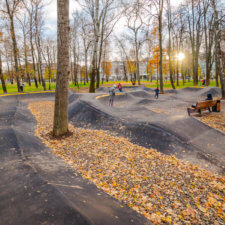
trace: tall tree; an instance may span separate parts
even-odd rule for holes
[[[143,8],[141,1],[137,0],[133,0],[129,5],[126,1],[125,10],[125,14],[127,21],[127,25],[129,32],[126,36],[127,39],[131,42],[132,46],[135,50],[134,52],[136,64],[136,73],[135,80],[137,75],[138,85],[142,84],[140,82],[140,70],[139,66],[140,62],[140,53],[141,47],[145,40],[145,36],[143,34],[144,25],[142,8]]]
[[[169,38],[168,43],[169,41],[168,46],[168,55],[169,65],[169,69],[170,81],[173,89],[175,89],[174,81],[173,80],[172,64],[171,60],[172,62],[171,56],[172,58],[171,50],[172,46],[171,45],[171,34],[173,26],[172,15],[171,8],[171,4],[170,0],[167,0],[167,13],[166,11],[168,22],[167,20],[168,34],[168,40]]]
[[[149,0],[148,2],[150,7],[149,9],[149,13],[155,17],[158,23],[158,38],[160,54],[159,59],[159,68],[160,86],[160,92],[162,93],[164,92],[163,87],[163,40],[162,36],[163,32],[163,19],[164,1],[166,0]]]
[[[30,30],[26,28],[29,27],[29,22],[27,18],[27,14],[25,12],[22,17],[23,18],[17,18],[21,27],[23,38],[23,43],[24,59],[25,67],[24,72],[25,70],[25,75],[27,79],[29,86],[31,86],[31,81],[30,76],[28,70],[28,51],[27,38],[29,31]]]
[[[0,79],[2,84],[2,88],[4,93],[7,93],[7,90],[4,78],[3,74],[2,65],[1,50],[0,51]],[[2,41],[2,33],[0,30],[0,45]]]
[[[19,71],[18,56],[18,52],[17,41],[15,31],[15,24],[14,19],[15,21],[15,15],[18,11],[20,5],[22,1],[20,0],[5,0],[5,5],[6,9],[1,10],[2,12],[6,14],[10,22],[10,29],[11,37],[13,45],[13,49],[14,65],[15,69],[17,86],[18,92],[20,91],[20,86]]]
[[[203,16],[203,10],[201,6],[201,1],[199,1],[191,0],[191,8],[190,10],[187,6],[188,11],[186,11],[187,15],[188,24],[190,41],[191,42],[192,58],[192,65],[193,79],[193,83],[194,85],[198,85],[198,76],[199,58],[199,54],[202,40],[203,30],[203,26],[202,22]]]
[[[42,27],[44,23],[43,18],[43,14],[42,10],[43,6],[43,0],[36,0],[34,1],[35,9],[34,21],[35,27],[35,31],[34,35],[35,37],[35,41],[37,52],[37,69],[39,76],[41,80],[42,85],[45,91],[46,91],[46,85],[45,80],[43,76],[42,69],[42,64],[41,43],[41,35]]]
[[[57,56],[57,80],[56,84],[55,105],[54,115],[53,136],[60,136],[66,134],[68,131],[68,86],[70,69],[69,62],[70,33],[69,16],[69,0],[57,0],[57,16],[58,14],[57,25],[58,29],[57,34],[57,49],[58,47]]]
[[[223,67],[222,62],[222,53],[220,44],[221,38],[220,22],[218,10],[217,7],[219,6],[217,5],[215,0],[211,0],[212,7],[214,12],[215,20],[214,26],[215,38],[215,54],[216,60],[215,58],[216,66],[216,73],[220,75],[221,88],[222,94],[222,98],[225,99],[225,76]]]

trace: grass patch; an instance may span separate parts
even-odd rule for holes
[[[43,89],[42,85],[39,85],[37,89],[35,86],[35,83],[32,83],[30,87],[27,83],[25,83],[24,92],[33,92],[44,91],[44,87]],[[183,82],[181,80],[178,87],[175,82],[175,88],[178,89],[179,89],[187,87],[202,87],[201,82],[198,83],[198,86],[193,86],[193,82],[186,82],[183,86]],[[111,81],[107,82],[105,81],[104,80],[103,85],[101,81],[100,86],[118,84],[119,82],[123,85],[132,85],[130,81],[127,82],[123,81]],[[90,84],[91,83],[87,83],[84,85],[83,83],[79,83],[79,86],[76,86],[71,82],[70,81],[69,86],[70,88],[74,88],[74,90],[79,90],[85,88],[89,88]],[[7,86],[7,92],[10,93],[16,93],[18,92],[16,83],[12,84],[11,83],[7,83],[6,88]],[[146,86],[147,87],[155,88],[157,87],[157,83],[154,79],[152,82],[144,80],[143,81],[142,79],[141,84]],[[167,89],[172,89],[172,87],[169,81],[164,81],[164,88]],[[216,81],[211,81],[209,86],[214,87],[216,87]],[[56,83],[52,82],[54,83],[51,83],[51,90],[55,90],[56,86]],[[2,85],[0,85],[0,94],[3,94]],[[49,89],[49,84],[50,83],[46,82],[46,87],[48,91]]]

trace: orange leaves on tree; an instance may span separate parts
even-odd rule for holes
[[[110,61],[103,61],[102,64],[102,68],[106,76],[109,77],[111,74],[111,69],[112,65]]]
[[[126,64],[128,71],[130,74],[134,74],[136,71],[136,62],[134,61],[128,60],[126,63]]]

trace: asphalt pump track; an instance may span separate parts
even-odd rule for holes
[[[0,224],[76,224],[80,225],[87,224],[105,225],[118,224],[124,225],[129,224],[151,224],[145,218],[126,206],[121,207],[122,203],[96,188],[92,183],[84,179],[60,159],[53,154],[34,134],[36,123],[35,119],[27,109],[28,102],[47,100],[54,101],[54,93],[41,94],[10,96],[0,98],[0,188]],[[126,92],[116,96],[114,107],[108,107],[108,89],[104,89],[95,94],[81,94],[71,93],[69,99],[69,117],[72,124],[76,126],[108,130],[113,134],[127,137],[133,142],[146,147],[152,147],[165,154],[175,154],[178,158],[187,160],[213,172],[225,174],[225,134],[209,127],[192,117],[187,117],[186,108],[200,99],[204,99],[207,93],[213,93],[214,97],[219,97],[220,91],[216,88],[206,88],[202,89],[190,88],[167,91],[165,95],[161,95],[158,100],[154,99],[154,93],[152,89],[142,87],[134,89],[130,88],[125,89]]]
[[[34,134],[36,123],[35,119],[27,109],[28,102],[47,100],[54,100],[53,94],[34,94],[30,95],[11,96],[0,98],[0,225],[33,225],[37,224],[94,225],[126,225],[134,224],[136,225],[151,224],[147,219],[130,208],[97,188],[94,184],[84,179],[61,159],[54,155],[52,151],[45,146]]]
[[[194,117],[187,116],[187,108],[198,101],[205,99],[208,93],[212,93],[214,98],[219,97],[221,92],[219,88],[186,88],[178,90],[166,90],[164,95],[160,95],[159,99],[155,99],[154,94],[154,89],[143,87],[137,87],[133,88],[125,88],[125,92],[116,94],[114,102],[114,107],[109,107],[108,102],[108,88],[101,88],[97,94],[72,94],[70,97],[69,117],[71,122],[76,126],[108,130],[117,135],[128,137],[134,143],[149,148],[154,148],[163,153],[168,155],[173,154],[177,157],[195,164],[203,168],[215,173],[225,174],[225,134],[206,125],[201,122]],[[222,111],[225,111],[225,102],[222,100]]]

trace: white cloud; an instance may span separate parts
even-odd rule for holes
[[[52,0],[49,4],[46,5],[45,10],[46,17],[45,24],[45,32],[47,36],[52,36],[52,37],[56,35],[57,29],[57,2],[56,0]],[[70,0],[70,18],[72,18],[72,13],[76,10],[81,10],[81,6],[74,0]]]

